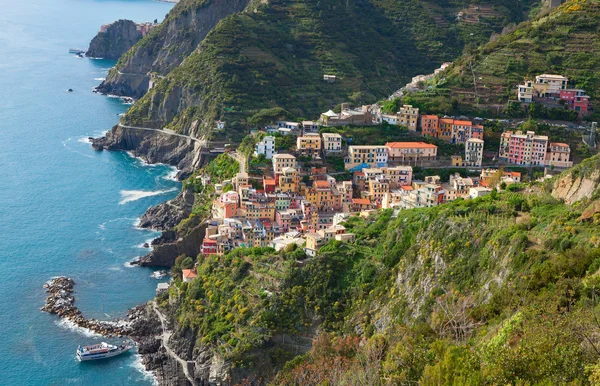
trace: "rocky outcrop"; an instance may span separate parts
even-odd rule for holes
[[[121,19],[109,25],[104,32],[100,32],[93,38],[87,51],[86,56],[91,57],[109,59],[115,60],[119,58],[139,41],[143,37],[141,32],[137,28],[136,23],[130,20]]]
[[[590,199],[599,188],[600,184],[600,158],[596,156],[586,160],[572,169],[565,172],[559,176],[553,185],[552,196],[565,202],[565,203],[570,204],[586,199]]]
[[[185,178],[195,170],[199,168],[209,159],[209,156],[204,150],[200,143],[181,137],[179,137],[155,130],[125,128],[116,124],[104,137],[98,138],[91,138],[93,148],[97,150],[117,150],[130,151],[134,156],[142,158],[149,163],[162,163],[174,166],[179,170],[178,177],[180,180]]]
[[[208,33],[218,22],[227,16],[244,10],[250,0],[183,0],[172,9],[165,21],[136,45],[130,55],[121,59],[115,68],[110,71],[106,80],[96,89],[103,93],[138,98],[145,94],[149,87],[150,73],[164,76],[179,65],[189,54],[193,52]]]
[[[181,236],[177,235],[175,231],[171,230],[163,233],[163,235],[152,243],[154,249],[149,254],[132,263],[142,266],[155,267],[172,267],[177,257],[183,254],[189,256],[197,256],[201,251],[201,247],[208,223],[203,222],[193,228],[185,235]]]
[[[139,226],[143,228],[165,231],[174,227],[179,224],[182,220],[190,216],[194,202],[194,193],[192,189],[188,188],[181,191],[175,199],[155,206],[148,209],[140,219]]]

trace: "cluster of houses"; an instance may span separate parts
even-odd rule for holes
[[[249,177],[247,173],[239,173],[231,180],[232,190],[218,194],[212,204],[212,219],[207,227],[202,249],[203,255],[224,254],[237,247],[272,247],[279,250],[294,244],[303,248],[307,255],[314,256],[320,247],[333,239],[343,242],[353,242],[355,235],[347,232],[342,224],[350,215],[366,215],[379,208],[408,209],[436,206],[460,198],[474,198],[483,196],[491,192],[490,180],[501,172],[489,169],[482,170],[480,178],[465,178],[455,173],[447,183],[442,183],[439,176],[427,176],[424,181],[414,180],[412,165],[388,165],[387,161],[381,162],[361,158],[361,168],[352,169],[352,180],[339,181],[329,173],[326,167],[314,167],[304,171],[297,158],[291,154],[273,154],[273,176]],[[496,184],[520,182],[520,173],[508,172],[494,180]],[[250,178],[259,178],[263,181],[261,189],[253,188],[249,182]],[[393,149],[395,143],[372,149]]]
[[[465,146],[464,156],[455,155],[451,157],[451,165],[458,167],[482,167],[484,147],[484,127],[470,120],[430,115],[419,115],[419,109],[405,104],[396,115],[381,114],[377,105],[367,106],[352,110],[344,104],[340,115],[330,111],[322,114],[319,122],[310,121],[298,122],[277,122],[277,126],[267,127],[267,133],[279,132],[283,135],[296,135],[296,155],[320,159],[322,155],[343,155],[346,170],[353,172],[366,167],[386,167],[388,163],[409,164],[415,165],[421,161],[433,161],[437,159],[437,146],[421,142],[393,142],[382,145],[352,145],[345,148],[342,135],[336,133],[319,133],[319,126],[335,126],[351,124],[360,125],[374,125],[385,121],[391,124],[406,126],[411,132],[420,129],[421,134],[455,144],[461,144]],[[523,166],[540,166],[571,167],[569,144],[549,142],[548,136],[536,135],[532,132],[507,131],[502,134],[498,157],[500,161]],[[271,160],[276,154],[274,136],[266,135],[256,146],[254,156],[262,155]]]
[[[565,168],[573,166],[573,162],[570,159],[570,147],[567,143],[549,142],[548,136],[537,135],[532,131],[523,132],[519,131],[514,132],[510,131],[502,132],[499,153],[499,158],[508,163],[526,166],[552,166]]]
[[[583,89],[574,89],[568,88],[568,78],[561,75],[551,74],[544,74],[536,76],[535,80],[528,80],[523,84],[517,86],[517,96],[519,101],[525,103],[531,103],[537,100],[560,100],[570,109],[578,112],[583,115],[587,114],[589,110],[590,98]]]
[[[334,127],[348,125],[378,125],[384,122],[393,125],[403,126],[412,132],[420,131],[421,135],[440,139],[446,142],[454,144],[464,144],[471,138],[483,139],[484,127],[467,119],[457,119],[449,117],[439,117],[435,115],[420,115],[419,108],[404,104],[396,114],[388,114],[382,113],[378,105],[367,105],[357,109],[350,109],[347,104],[342,104],[341,113],[336,113],[332,110],[322,113],[318,123],[323,126]]]

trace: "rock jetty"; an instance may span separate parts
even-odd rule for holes
[[[70,278],[61,276],[54,278],[44,285],[44,287],[49,295],[46,299],[45,305],[41,308],[42,311],[58,315],[60,319],[65,319],[77,326],[108,337],[120,337],[130,335],[132,331],[131,322],[127,320],[101,321],[94,319],[88,319],[83,316],[80,310],[74,305],[75,299],[73,295],[75,281]]]

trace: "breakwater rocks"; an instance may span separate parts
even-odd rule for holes
[[[41,309],[42,311],[58,315],[61,319],[65,319],[77,326],[108,337],[115,336],[120,337],[132,334],[131,322],[126,320],[105,321],[101,321],[94,319],[86,319],[74,304],[75,300],[73,295],[75,282],[71,278],[65,277],[55,277],[43,286],[48,294],[45,305]]]

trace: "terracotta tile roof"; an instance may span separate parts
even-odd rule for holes
[[[352,203],[354,204],[365,205],[370,205],[371,203],[369,199],[352,199]]]
[[[320,188],[328,188],[330,186],[328,182],[324,180],[316,180],[314,183],[315,187]]]
[[[411,186],[401,186],[401,189],[407,191],[412,191],[413,189],[413,187]]]
[[[550,143],[551,148],[553,146],[560,146],[569,147],[569,145],[565,143],[551,142],[553,143]]]
[[[452,123],[456,125],[471,126],[472,124],[472,122],[470,121],[460,120],[456,120]]]
[[[264,179],[264,184],[267,185],[276,185],[276,183],[275,179],[267,178]]]
[[[429,144],[422,142],[388,142],[385,146],[392,148],[437,148],[437,146],[430,144]]]
[[[195,278],[197,277],[197,273],[194,270],[190,269],[182,269],[182,274],[183,278]]]
[[[421,118],[424,119],[438,119],[438,116],[434,115],[422,115]]]

